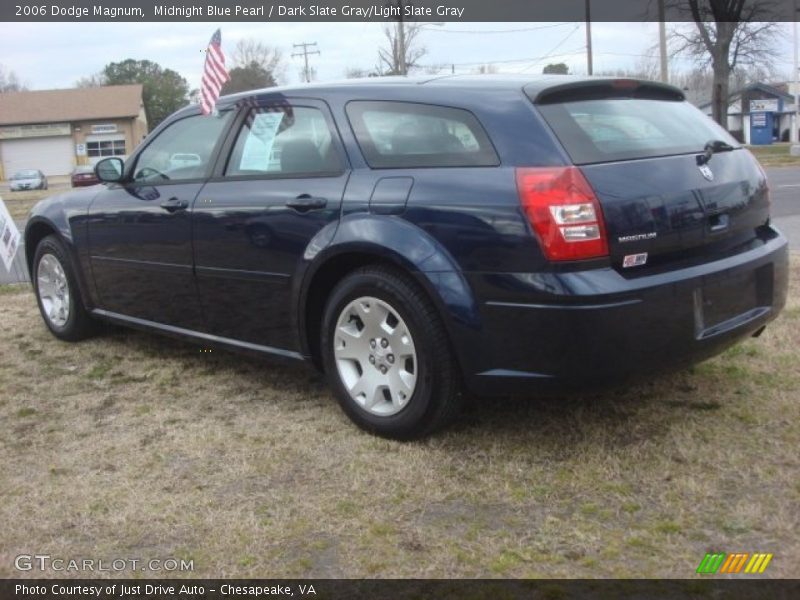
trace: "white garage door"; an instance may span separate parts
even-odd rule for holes
[[[27,169],[39,169],[49,176],[54,175],[66,175],[72,171],[74,163],[74,149],[71,136],[61,136],[57,137],[47,137],[3,140],[0,144],[0,154],[2,158],[5,176],[9,177],[18,170]]]

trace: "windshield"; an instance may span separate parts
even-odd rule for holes
[[[684,101],[625,98],[595,99],[539,106],[540,111],[566,149],[575,164],[584,164],[688,153],[701,153],[709,141],[720,140],[738,148],[738,142],[708,117],[689,103]]]
[[[19,171],[14,175],[13,179],[22,179],[35,178],[39,176],[37,170],[22,170],[24,171]]]

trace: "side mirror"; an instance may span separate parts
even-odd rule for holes
[[[95,166],[95,173],[100,181],[111,183],[120,182],[123,178],[123,172],[124,164],[123,160],[117,157],[111,157],[99,161]]]

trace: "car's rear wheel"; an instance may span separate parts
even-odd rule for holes
[[[53,234],[44,238],[37,246],[33,264],[32,279],[40,312],[45,323],[52,333],[58,338],[69,341],[76,341],[92,335],[96,330],[96,324],[85,310],[67,252],[62,242]]]
[[[352,420],[362,428],[386,437],[408,439],[423,436],[443,426],[457,414],[461,399],[458,373],[443,324],[434,306],[415,282],[404,273],[384,267],[365,267],[350,274],[334,289],[327,303],[323,320],[322,349],[324,366],[341,406]]]

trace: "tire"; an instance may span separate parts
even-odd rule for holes
[[[426,294],[413,279],[401,271],[381,266],[370,266],[356,270],[344,278],[332,291],[324,311],[321,339],[323,365],[328,379],[344,412],[362,429],[387,438],[406,440],[423,437],[448,424],[459,412],[462,400],[460,374],[441,318]]]
[[[57,338],[67,341],[78,341],[91,336],[97,331],[97,324],[86,311],[72,266],[63,242],[56,235],[50,235],[41,240],[36,249],[31,277],[39,309],[46,326]]]

